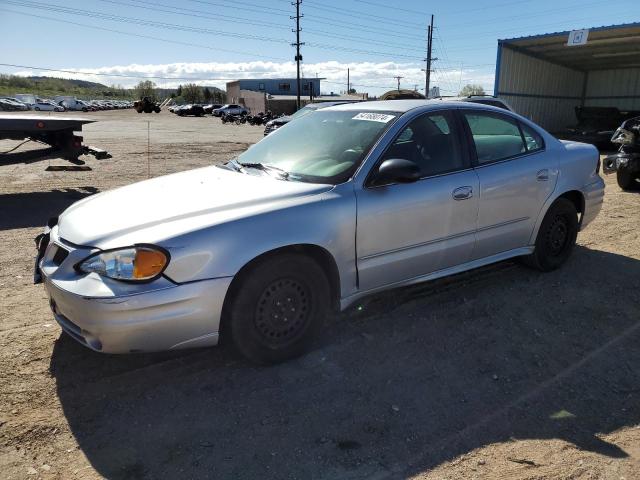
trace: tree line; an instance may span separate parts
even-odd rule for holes
[[[226,93],[216,88],[202,87],[193,83],[189,83],[184,85],[179,85],[176,90],[168,95],[177,103],[226,103]],[[148,80],[139,82],[135,88],[136,94],[139,98],[148,97],[155,101],[159,100],[159,90],[156,84],[151,81]]]

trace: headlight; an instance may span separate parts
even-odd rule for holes
[[[112,279],[128,281],[149,281],[159,276],[169,263],[169,253],[158,247],[144,245],[96,253],[79,263],[76,268],[85,273],[95,273]]]

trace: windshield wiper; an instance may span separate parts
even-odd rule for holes
[[[232,169],[236,171],[240,172],[242,169],[241,165],[237,162],[236,158],[233,158],[227,162],[224,166],[231,166]]]
[[[245,167],[252,168],[262,170],[268,172],[270,171],[278,173],[283,179],[288,180],[290,174],[285,170],[278,167],[272,165],[260,163],[244,163],[235,161],[235,164],[239,165],[241,169]]]

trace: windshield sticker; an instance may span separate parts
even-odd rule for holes
[[[383,123],[387,123],[396,117],[393,115],[374,113],[368,113],[362,112],[353,117],[353,120],[363,120],[379,122]]]

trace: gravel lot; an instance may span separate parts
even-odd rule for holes
[[[84,128],[85,143],[110,150],[112,160],[88,160],[91,172],[44,172],[46,165],[66,164],[57,158],[33,162],[27,145],[0,164],[0,478],[117,478],[136,479],[185,478],[282,479],[409,478],[440,479],[505,478],[640,479],[640,194],[622,192],[608,176],[605,204],[599,218],[578,236],[578,247],[568,264],[558,271],[543,275],[511,261],[443,280],[378,295],[336,317],[311,354],[279,366],[260,368],[247,363],[228,347],[149,355],[113,356],[94,353],[62,335],[51,314],[42,286],[31,285],[33,239],[47,219],[81,197],[146,178],[224,161],[262,137],[262,127],[222,125],[217,118],[178,118],[166,112],[144,116],[130,110],[83,114],[99,121]],[[16,142],[0,142],[0,151],[7,151]]]

